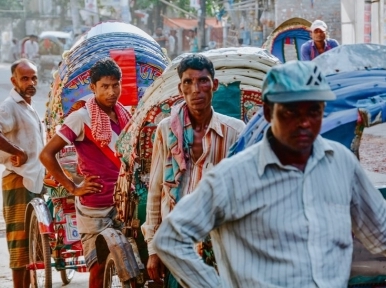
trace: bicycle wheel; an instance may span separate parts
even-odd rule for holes
[[[66,285],[70,283],[74,276],[76,271],[73,269],[64,269],[66,270],[61,270],[60,273],[62,281],[63,284]]]
[[[132,288],[130,281],[128,281],[122,282],[119,278],[116,271],[116,267],[114,258],[113,258],[111,252],[107,257],[106,261],[106,265],[104,273],[104,288],[116,288],[120,287],[125,288]]]
[[[30,270],[31,288],[48,288],[52,287],[52,279],[51,256],[51,248],[50,250],[48,235],[46,234],[40,234],[38,220],[36,216],[36,212],[32,211],[30,220],[29,237],[29,261],[35,265],[35,267],[45,267],[42,269],[36,269]]]

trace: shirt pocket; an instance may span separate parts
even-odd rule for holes
[[[326,239],[331,239],[333,245],[339,247],[342,251],[348,248],[352,245],[352,232],[350,208],[350,205],[348,204],[326,203],[327,208],[325,213],[327,213],[325,216],[327,224],[325,225],[327,234],[325,235]]]

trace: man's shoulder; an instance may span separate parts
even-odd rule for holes
[[[245,127],[245,123],[242,120],[229,116],[216,112],[214,112],[217,118],[220,123],[236,129],[239,130],[241,127],[241,129]]]
[[[302,48],[307,48],[311,47],[312,41],[314,40],[309,40],[305,42],[304,42],[301,47]]]
[[[166,126],[170,125],[171,120],[171,116],[168,116],[166,117],[160,121],[158,125],[156,126]]]
[[[335,47],[339,46],[339,42],[335,39],[333,39],[329,38],[328,40],[327,38],[327,42],[330,46]]]
[[[83,106],[82,108],[81,108],[77,110],[72,112],[66,117],[64,122],[72,121],[77,120],[75,121],[80,121],[84,122],[85,120],[89,118],[89,115],[87,111]]]
[[[332,140],[322,137],[320,137],[320,138],[322,142],[321,142],[325,150],[329,150],[333,152],[334,158],[337,157],[344,157],[355,158],[355,156],[352,151],[345,146],[341,143],[334,140]]]
[[[14,113],[15,109],[14,107],[18,104],[9,96],[7,96],[4,100],[0,102],[0,113],[4,115],[9,115],[13,113]]]
[[[157,129],[161,131],[164,131],[165,132],[170,130],[171,121],[171,117],[169,116],[165,118],[160,121],[157,125]]]

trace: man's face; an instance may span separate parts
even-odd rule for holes
[[[307,153],[311,151],[313,143],[320,131],[323,116],[324,106],[325,106],[324,102],[314,101],[307,101],[303,102],[277,103],[270,105],[264,104],[264,115],[267,121],[271,123],[272,133],[278,142],[289,150],[298,153]]]
[[[218,86],[218,79],[212,79],[208,70],[207,69],[199,70],[187,69],[184,73],[183,71],[178,88],[180,93],[184,98],[190,111],[204,111],[208,109],[211,109],[213,92],[217,90]]]
[[[313,40],[317,42],[321,42],[325,40],[326,38],[326,32],[320,29],[315,29],[312,33],[311,31],[311,36]]]
[[[163,32],[162,29],[157,29],[156,32],[157,37],[158,36],[162,36]]]
[[[105,108],[109,109],[113,107],[117,102],[121,94],[121,81],[112,76],[104,76],[98,81],[94,84],[91,83],[90,86],[91,90],[94,92],[96,100],[98,104],[102,109]]]
[[[30,101],[30,98],[36,94],[36,87],[38,82],[37,69],[33,64],[26,62],[21,62],[16,68],[11,78],[11,81],[15,89],[25,100]]]

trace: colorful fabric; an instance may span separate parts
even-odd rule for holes
[[[69,144],[73,144],[76,150],[78,158],[78,165],[79,169],[84,176],[100,176],[98,182],[103,185],[101,193],[96,194],[87,194],[80,197],[81,203],[86,206],[91,207],[104,207],[114,205],[113,196],[114,186],[118,178],[119,169],[94,141],[90,140],[85,134],[85,126],[91,127],[91,122],[87,108],[82,108],[73,112],[66,118],[64,123],[59,131],[56,134]],[[106,147],[111,150],[114,155],[115,152],[115,143],[117,140],[119,135],[123,128],[113,121],[111,120],[109,124],[112,130],[112,138],[110,142]]]
[[[229,158],[225,159],[210,172],[210,176],[202,179],[195,192],[181,199],[171,215],[165,218],[154,239],[157,248],[156,253],[168,267],[177,280],[185,282],[187,287],[347,287],[352,259],[353,246],[352,229],[355,235],[371,253],[386,253],[386,202],[382,195],[373,185],[353,153],[339,143],[318,136],[313,145],[313,152],[306,165],[304,172],[290,165],[283,165],[272,150],[269,141],[270,129],[267,129],[262,141]],[[192,239],[201,239],[210,232],[214,250],[217,260],[219,275],[213,269],[202,262],[190,244]]]
[[[23,184],[23,177],[15,173],[12,173],[2,178],[3,215],[6,225],[6,237],[10,258],[10,269],[20,269],[25,267],[29,262],[29,246],[28,235],[25,231],[25,212],[27,204],[35,197],[40,197],[40,195],[31,192],[26,189]]]
[[[301,46],[301,60],[305,61],[306,60],[312,60],[319,55],[320,55],[315,46],[313,40],[309,40]],[[324,52],[328,51],[334,48],[339,46],[339,43],[334,39],[326,39],[325,42],[325,47]]]
[[[149,185],[146,214],[146,221],[141,227],[148,249],[149,255],[154,254],[152,239],[159,225],[166,216],[171,212],[174,207],[175,202],[170,193],[170,185],[165,184],[165,172],[171,167],[167,167],[170,163],[171,151],[168,145],[168,138],[171,132],[171,124],[172,116],[164,119],[158,124],[153,144],[152,158],[152,162],[150,174]],[[191,161],[189,153],[186,163],[186,171],[180,181],[179,188],[179,198],[189,194],[195,189],[202,176],[206,173],[214,166],[227,156],[227,152],[245,126],[243,121],[214,112],[206,132],[202,140],[203,153],[197,161]]]
[[[101,148],[109,143],[110,143],[112,136],[110,120],[110,117],[100,108],[96,102],[95,97],[92,97],[86,101],[86,107],[90,114],[92,135],[96,141],[100,142]],[[118,119],[120,127],[125,127],[131,117],[128,111],[124,107],[123,105],[118,102],[114,105],[114,110]]]
[[[167,145],[170,149],[170,153],[167,158],[165,165],[164,184],[170,187],[170,191],[169,192],[171,197],[172,205],[175,205],[178,201],[180,197],[180,182],[186,169],[186,162],[189,157],[190,146],[193,144],[193,131],[189,117],[186,103],[185,101],[171,108],[171,121],[170,132],[167,138]]]

